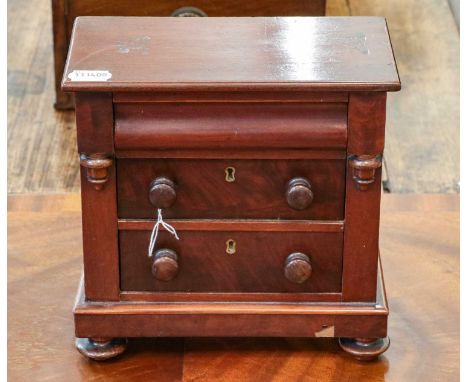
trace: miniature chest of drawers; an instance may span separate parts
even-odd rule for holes
[[[381,173],[387,92],[401,89],[384,18],[373,17],[303,18],[165,18],[85,17],[76,20],[62,88],[75,93],[82,194],[84,276],[74,310],[77,349],[92,359],[106,359],[124,352],[128,337],[187,336],[247,336],[338,337],[342,349],[362,360],[373,359],[387,349],[387,307],[378,250]]]

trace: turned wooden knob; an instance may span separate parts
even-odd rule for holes
[[[171,15],[173,17],[207,17],[207,14],[202,10],[196,7],[190,6],[185,6],[175,10]]]
[[[150,185],[149,192],[149,199],[152,205],[158,208],[168,208],[173,205],[175,201],[177,196],[174,182],[169,179],[165,177],[159,177],[154,179]]]
[[[170,249],[159,249],[153,256],[152,273],[157,280],[164,281],[169,281],[175,278],[177,274],[179,269],[178,262],[178,257],[176,252]]]
[[[312,191],[310,182],[306,179],[301,177],[290,179],[287,188],[286,195],[287,201],[290,207],[297,210],[303,210],[307,208],[312,202],[314,196]]]
[[[292,282],[301,284],[311,277],[312,270],[310,260],[308,256],[300,252],[296,252],[291,254],[286,258],[284,268],[284,274],[287,279]]]

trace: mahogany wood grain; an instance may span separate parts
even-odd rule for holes
[[[205,293],[201,292],[149,292],[121,291],[120,296],[120,301],[145,302],[182,302],[193,301],[216,302],[222,301],[227,302],[263,302],[267,301],[274,302],[286,302],[290,303],[305,302],[329,302],[327,303],[339,302],[342,300],[341,293],[251,293],[247,294],[243,293],[219,293],[209,292]]]
[[[189,303],[151,304],[137,303],[86,303],[80,287],[74,311],[75,319],[75,331],[77,337],[96,337],[95,333],[102,333],[107,337],[123,336],[130,337],[153,336],[190,336],[196,328],[201,337],[223,335],[223,328],[235,337],[242,336],[337,337],[352,337],[359,333],[371,338],[386,336],[388,309],[386,305],[377,304],[360,306],[354,303],[318,304],[302,304],[274,303],[270,302],[226,304],[222,302],[193,304]],[[384,293],[384,289],[380,289],[379,294]],[[280,323],[287,321],[287,326]],[[379,288],[384,287],[381,281]]]
[[[225,336],[226,331],[236,337],[327,337],[320,335],[321,331],[330,328],[334,335],[341,337],[351,337],[356,334],[355,325],[363,326],[359,332],[365,335],[380,337],[386,335],[386,316],[337,316],[333,313],[329,315],[284,315],[280,316],[242,315],[231,313],[228,320],[220,315],[196,315],[188,313],[171,315],[143,314],[137,316],[124,313],[111,316],[81,313],[76,322],[76,336],[86,337],[93,333],[104,333],[109,336],[122,335],[129,337],[182,337],[191,336],[194,327],[189,322],[197,322],[197,329],[200,333],[199,337],[216,337]],[[283,322],[289,322],[286,327]]]
[[[345,163],[341,160],[250,160],[160,159],[118,159],[117,164],[118,209],[120,218],[155,218],[156,209],[150,202],[148,194],[151,182],[158,177],[166,177],[175,183],[177,196],[172,206],[164,209],[163,214],[166,218],[213,218],[226,219],[230,218],[305,219],[343,219],[344,197]],[[286,194],[288,182],[295,177],[303,177],[310,182],[315,197],[309,207],[299,212],[288,205]],[[235,169],[235,181],[226,182],[226,170],[229,166]]]
[[[389,308],[376,304],[363,304],[336,302],[317,304],[313,303],[299,304],[288,302],[271,303],[266,301],[252,303],[246,302],[240,302],[233,304],[226,304],[222,301],[212,302],[201,302],[194,304],[183,302],[179,303],[163,302],[156,304],[141,302],[117,302],[113,303],[101,302],[90,302],[85,300],[80,286],[78,293],[75,308],[75,314],[78,318],[82,315],[95,315],[110,316],[124,314],[143,315],[158,314],[166,316],[187,314],[198,315],[206,314],[224,316],[227,320],[231,314],[246,315],[250,314],[265,316],[277,315],[288,316],[295,314],[304,316],[317,315],[357,316],[378,316],[387,317]]]
[[[301,1],[295,0],[286,2],[279,0],[262,0],[252,3],[248,3],[238,0],[182,0],[160,1],[156,2],[148,0],[140,0],[139,7],[135,7],[132,3],[127,0],[106,0],[102,1],[94,0],[83,1],[69,0],[68,3],[69,8],[68,12],[70,19],[78,16],[91,15],[111,16],[115,15],[138,16],[169,16],[178,8],[190,6],[198,8],[205,12],[209,17],[222,16],[285,16],[289,15],[304,16],[323,16],[325,13],[325,0],[309,0]]]
[[[375,17],[333,18],[264,18],[260,17],[224,18],[126,18],[110,17],[103,19],[88,17],[80,17],[75,20],[73,49],[64,72],[63,90],[68,91],[173,91],[182,89],[186,91],[203,90],[232,91],[246,89],[285,91],[312,90],[345,92],[355,90],[369,90],[392,91],[401,89],[384,18]],[[92,70],[97,68],[110,71],[113,78],[102,82],[84,82],[70,81],[67,75],[76,70]]]
[[[118,246],[117,239],[118,235],[115,178],[115,165],[109,169],[109,180],[102,190],[96,190],[93,184],[87,181],[86,169],[81,168],[82,221],[83,243],[83,258],[85,277],[85,288],[87,298],[91,300],[119,300],[119,289]]]
[[[72,95],[61,91],[60,86],[69,45],[73,23],[76,17],[83,16],[170,16],[178,9],[188,6],[193,6],[203,11],[209,16],[321,16],[325,15],[325,0],[290,0],[286,2],[281,0],[258,0],[254,2],[247,2],[240,0],[164,0],[160,1],[146,0],[139,0],[137,8],[130,0],[52,0],[55,75],[56,97],[55,108],[63,110],[73,108],[73,100]]]
[[[112,93],[81,93],[75,95],[77,140],[78,148],[79,153],[93,154],[96,153],[113,154],[114,150],[114,127]]]
[[[112,165],[107,168],[107,182],[101,185],[101,189],[96,189],[94,184],[88,180],[87,168],[81,166],[81,193],[82,203],[84,280],[86,297],[91,300],[119,300],[118,241],[117,214],[116,175],[115,160]],[[113,155],[113,125],[112,98],[110,94],[104,93],[102,94],[81,94],[76,96],[76,102],[78,141],[78,151],[91,154],[98,153]]]
[[[261,381],[313,379],[328,382],[340,382],[348,379],[368,382],[399,381],[453,381],[459,378],[459,195],[384,194],[382,200],[382,220],[381,251],[390,303],[389,330],[392,346],[378,361],[364,365],[345,355],[333,338],[188,338],[130,339],[128,349],[118,361],[99,364],[87,361],[73,347],[73,324],[70,301],[75,294],[81,271],[80,197],[74,194],[49,194],[9,195],[8,202],[8,371],[10,380],[87,381],[114,380],[165,381],[200,380],[225,381],[253,380]],[[422,363],[426,367],[414,367]]]
[[[343,301],[376,301],[375,288],[377,277],[381,183],[381,168],[375,169],[374,182],[368,185],[366,190],[362,190],[355,181],[353,169],[349,159],[348,161],[346,181],[345,222],[346,220],[343,254]],[[385,93],[377,93],[368,94],[351,94],[348,112],[348,158],[354,155],[382,153],[384,142],[385,112]]]
[[[283,293],[300,292],[341,292],[341,276],[343,235],[339,233],[269,232],[256,231],[252,232],[222,231],[186,231],[178,229],[179,241],[165,231],[160,231],[157,239],[156,248],[173,250],[177,253],[179,270],[177,276],[169,281],[158,281],[152,274],[153,259],[147,256],[150,237],[150,231],[119,231],[120,255],[120,286],[123,291],[226,292],[270,292]],[[301,252],[309,256],[313,271],[311,277],[302,284],[293,283],[284,276],[284,262],[288,255],[295,252]],[[235,253],[227,253],[227,243],[230,239],[235,242]]]
[[[54,49],[54,64],[55,86],[55,101],[54,106],[59,109],[68,109],[73,107],[73,96],[74,95],[62,92],[61,87],[61,81],[68,51],[69,37],[66,20],[67,0],[51,0],[52,12],[53,41]]]
[[[267,93],[237,92],[221,92],[217,91],[205,92],[192,92],[183,90],[178,92],[142,92],[136,93],[122,92],[113,93],[114,103],[138,103],[173,102],[242,102],[265,103],[279,102],[286,103],[291,102],[298,103],[348,103],[348,93],[344,92],[324,92],[298,91],[293,93],[277,92],[271,91]]]
[[[343,103],[244,103],[240,102],[184,103],[167,103],[115,104],[115,147],[120,150],[151,150],[181,148],[239,149],[246,148],[277,148],[286,149],[290,148],[331,149],[345,149],[347,140],[347,105]]]
[[[302,159],[346,159],[346,153],[345,149],[341,150],[287,149],[283,150],[275,149],[260,149],[220,149],[216,150],[204,149],[182,149],[160,150],[156,149],[152,150],[116,150],[116,156],[119,158],[178,158],[193,159],[197,158],[210,159]]]
[[[216,337],[225,336],[226,332],[232,333],[236,337],[325,337],[320,332],[331,327],[334,335],[341,337],[352,337],[357,332],[354,328],[358,325],[363,326],[359,332],[364,335],[380,337],[386,335],[387,316],[334,316],[335,312],[329,315],[287,315],[270,317],[259,315],[242,315],[230,314],[229,320],[219,315],[195,315],[187,313],[170,315],[144,314],[136,316],[125,313],[111,316],[99,315],[89,315],[82,313],[76,323],[76,335],[83,337],[88,336],[92,333],[104,333],[109,336],[122,335],[129,337],[154,337],[158,335],[162,337],[189,337],[193,331],[193,326],[189,325],[190,322],[197,322],[197,329],[200,333],[199,337]],[[284,321],[288,322],[288,326],[284,326]]]
[[[386,104],[387,94],[382,92],[364,93],[352,93],[349,97],[348,122],[348,155],[354,154],[359,155],[371,155],[382,154],[384,149],[386,114]]]
[[[294,220],[282,220],[282,221],[262,219],[263,220],[215,220],[209,219],[183,220],[167,219],[166,221],[178,230],[191,231],[225,231],[248,232],[253,231],[276,232],[314,232],[318,233],[335,232],[344,232],[344,221]],[[156,221],[154,220],[140,220],[119,219],[118,224],[119,229],[128,231],[133,230],[152,230]]]

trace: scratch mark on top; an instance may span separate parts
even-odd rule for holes
[[[127,41],[117,41],[115,44],[118,52],[124,54],[132,52],[139,52],[143,54],[147,54],[149,50],[148,45],[149,40],[152,38],[148,36],[139,36]]]
[[[354,37],[352,39],[354,44],[354,48],[358,50],[362,53],[366,55],[369,55],[370,53],[367,42],[367,36],[363,33],[359,33]]]

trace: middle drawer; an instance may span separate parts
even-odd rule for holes
[[[345,159],[281,159],[277,160],[257,159],[118,159],[117,164],[118,204],[118,213],[120,218],[141,219],[155,218],[156,208],[163,208],[164,218],[209,219],[267,219],[342,220],[344,213],[345,168]]]

